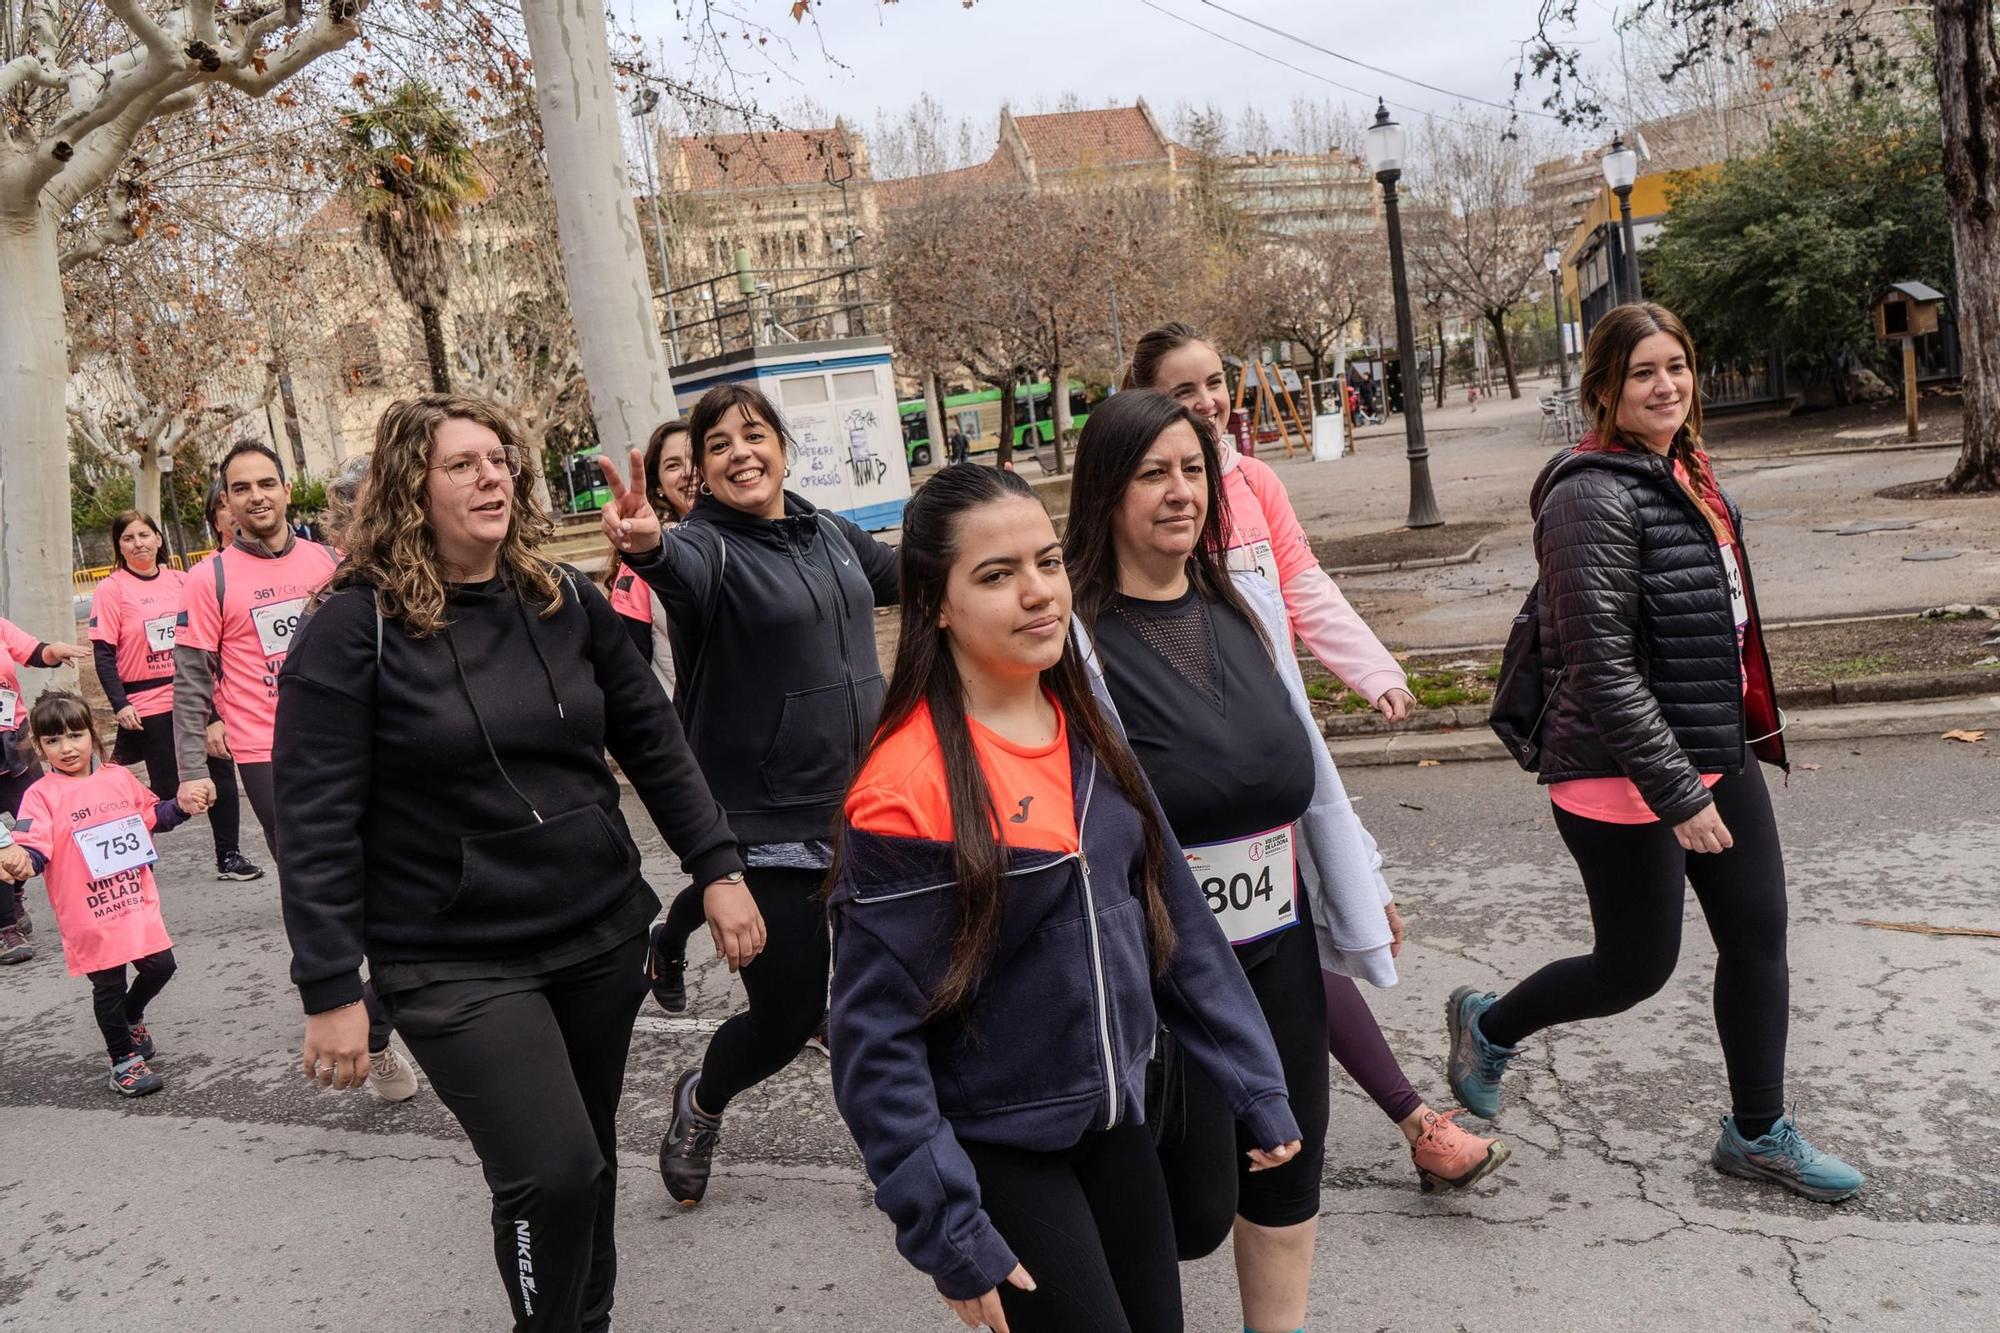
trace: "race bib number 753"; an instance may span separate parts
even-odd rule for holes
[[[1232,945],[1241,945],[1296,924],[1294,827],[1288,825],[1241,839],[1184,848],[1186,860],[1211,909]]]
[[[72,835],[86,863],[90,878],[93,882],[109,878],[121,872],[154,863],[159,858],[142,816],[136,814],[77,831]]]

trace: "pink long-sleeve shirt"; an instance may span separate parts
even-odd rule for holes
[[[1228,552],[1230,568],[1258,571],[1281,591],[1292,631],[1313,656],[1372,704],[1391,688],[1407,689],[1407,675],[1318,563],[1279,478],[1269,465],[1240,453],[1225,431],[1221,440],[1224,497],[1229,509]]]

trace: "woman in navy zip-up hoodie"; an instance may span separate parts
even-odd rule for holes
[[[1029,487],[1009,472],[957,464],[936,475],[907,507],[901,551],[904,622],[882,724],[846,802],[843,841],[830,888],[835,954],[831,1032],[835,1094],[906,1255],[968,1326],[1101,1333],[1182,1328],[1175,1236],[1161,1169],[1143,1118],[1146,1061],[1163,1014],[1250,1129],[1259,1167],[1284,1163],[1300,1146],[1280,1066],[1262,1015],[1133,758],[1097,705],[1070,637],[1070,594],[1054,529]]]

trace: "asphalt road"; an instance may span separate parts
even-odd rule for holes
[[[1620,1019],[1538,1037],[1510,1077],[1503,1123],[1516,1155],[1493,1184],[1468,1197],[1421,1196],[1394,1129],[1337,1073],[1312,1326],[1404,1330],[1660,1329],[1945,1330],[1992,1328],[2000,1293],[2000,1114],[1994,1107],[2000,940],[1887,932],[1864,919],[2000,929],[2000,767],[1994,741],[1966,746],[1926,738],[1807,746],[1788,788],[1774,784],[1791,867],[1794,978],[1790,1093],[1806,1132],[1870,1173],[1865,1195],[1833,1209],[1715,1175],[1705,1161],[1726,1098],[1706,1000],[1714,955],[1691,901],[1680,973],[1659,998]],[[299,1025],[272,883],[214,883],[205,829],[198,824],[162,837],[164,896],[182,970],[150,1014],[168,1089],[134,1104],[109,1093],[84,981],[65,975],[42,902],[43,957],[0,973],[0,1326],[36,1330],[481,1330],[505,1327],[476,1161],[429,1091],[401,1106],[305,1089],[291,1064]],[[810,1054],[732,1109],[709,1202],[689,1214],[668,1205],[653,1168],[669,1081],[737,996],[701,940],[693,1017],[641,1019],[623,1114],[620,1330],[943,1330],[957,1326],[897,1254],[831,1104],[825,1062]],[[1412,935],[1400,987],[1370,997],[1421,1093],[1442,1098],[1442,999],[1456,983],[1502,984],[1588,941],[1580,891],[1534,786],[1509,765],[1450,764],[1351,771],[1362,814],[1382,842]],[[1240,1328],[1226,1256],[1184,1268],[1190,1331]],[[643,848],[663,890],[679,884],[657,839]]]

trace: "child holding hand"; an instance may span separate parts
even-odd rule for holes
[[[95,1014],[112,1065],[108,1085],[122,1096],[136,1097],[160,1090],[164,1080],[147,1065],[156,1047],[142,1019],[147,1005],[173,976],[175,965],[151,865],[158,858],[151,835],[175,827],[207,804],[198,795],[185,804],[159,799],[124,767],[103,762],[102,744],[86,701],[71,691],[48,691],[35,702],[28,719],[33,745],[50,770],[27,791],[13,831],[15,847],[0,849],[0,865],[11,879],[21,870],[43,874],[71,975],[87,975],[92,983]],[[127,965],[137,974],[128,987]]]

